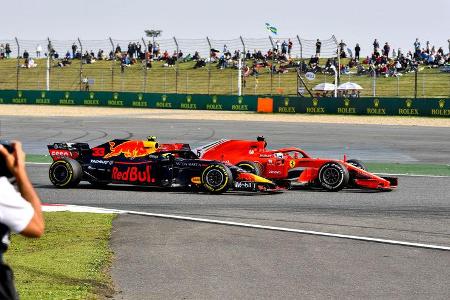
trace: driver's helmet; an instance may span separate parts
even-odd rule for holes
[[[147,138],[147,142],[148,141],[156,142],[157,141],[157,137],[155,136],[148,136]]]
[[[282,159],[283,157],[283,153],[278,152],[274,154],[275,157],[279,159]]]

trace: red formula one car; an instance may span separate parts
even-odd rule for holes
[[[204,146],[194,149],[201,159],[213,159],[233,164],[247,170],[276,182],[280,185],[292,188],[301,187],[321,188],[331,191],[338,191],[344,188],[356,188],[389,191],[397,187],[398,178],[388,177],[381,177],[369,172],[363,163],[357,160],[341,160],[313,158],[301,149],[292,147],[275,150],[266,149],[267,144],[263,137],[258,137],[257,141],[237,140],[220,140]]]

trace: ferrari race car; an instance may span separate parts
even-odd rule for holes
[[[391,177],[381,177],[367,171],[366,166],[359,160],[340,160],[313,158],[301,149],[292,147],[275,150],[266,149],[267,143],[263,137],[258,137],[256,141],[238,140],[220,140],[192,150],[202,159],[213,159],[233,164],[248,171],[272,180],[281,186],[292,188],[308,187],[315,188],[322,188],[329,191],[338,191],[344,188],[352,188],[371,189],[389,191],[397,187],[398,179]]]
[[[53,161],[49,169],[49,178],[54,185],[61,188],[74,187],[81,181],[87,181],[96,186],[103,186],[110,183],[175,188],[175,187],[188,188],[199,191],[203,190],[212,193],[223,193],[230,189],[245,191],[278,192],[283,190],[271,181],[235,166],[212,160],[199,159],[191,150],[188,144],[158,144],[154,137],[147,140],[122,140],[116,139],[92,148],[87,143],[56,143],[47,146]]]

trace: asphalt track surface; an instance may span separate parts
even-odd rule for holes
[[[121,215],[114,222],[111,244],[115,253],[112,275],[118,291],[116,299],[153,299],[167,298],[196,299],[272,298],[300,299],[346,298],[445,299],[450,298],[450,252],[298,234],[128,215]],[[77,189],[61,190],[53,188],[47,178],[47,165],[29,165],[31,178],[44,202],[76,204],[157,213],[171,214],[248,223],[450,246],[450,178],[400,177],[400,189],[389,193],[377,193],[348,190],[337,193],[317,191],[291,191],[276,195],[259,195],[234,192],[219,196],[124,186],[110,186],[102,190],[92,188],[89,184],[81,184]],[[144,138],[149,135],[157,135],[162,142],[190,142],[195,146],[225,137],[249,138],[264,134],[273,147],[299,145],[314,155],[338,157],[344,153],[362,160],[449,163],[450,131],[444,128],[388,126],[338,125],[297,123],[219,122],[114,118],[15,118],[1,117],[2,137],[22,139],[29,153],[45,153],[45,144],[57,141],[81,141],[94,145],[113,138]]]

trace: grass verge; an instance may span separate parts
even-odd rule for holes
[[[16,286],[22,300],[31,299],[95,299],[109,297],[113,295],[112,283],[108,273],[112,257],[112,253],[109,247],[109,241],[114,215],[109,214],[76,213],[64,212],[45,213],[46,225],[46,231],[42,239],[29,239],[16,235],[12,236],[12,242],[5,259],[15,272]]]
[[[377,173],[403,174],[412,175],[423,175],[446,176],[450,176],[450,165],[428,164],[416,164],[404,163],[406,164],[398,163],[365,163],[367,166],[370,172]]]
[[[391,163],[369,162],[365,162],[370,172],[377,173],[403,174],[408,175],[423,175],[446,176],[450,176],[450,165],[431,164],[413,163]],[[47,155],[27,155],[27,162],[40,163],[51,163],[52,161],[51,157]]]

